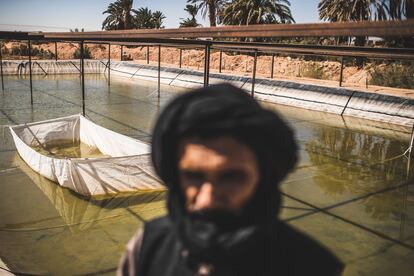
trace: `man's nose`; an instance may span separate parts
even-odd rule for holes
[[[194,205],[194,209],[198,210],[211,208],[213,203],[213,193],[214,191],[212,183],[208,182],[206,182],[202,184],[196,197],[196,200]]]

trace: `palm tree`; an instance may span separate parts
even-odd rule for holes
[[[133,0],[117,0],[113,3],[109,3],[107,10],[104,11],[103,14],[109,14],[102,24],[102,29],[110,30],[119,29],[132,29],[131,19],[131,15]]]
[[[132,27],[132,22],[131,18],[132,18],[131,14],[133,2],[133,0],[117,0],[120,4],[123,9],[124,13],[123,12],[124,18],[124,29],[131,29]]]
[[[321,0],[318,5],[319,15],[321,20],[327,20],[332,22],[347,21],[356,21],[379,20],[383,20],[387,19],[387,15],[389,10],[384,0]]]
[[[109,14],[105,19],[102,24],[102,29],[109,30],[116,30],[123,29],[124,27],[124,22],[123,11],[121,7],[115,3],[110,3],[107,9],[102,13],[105,14]]]
[[[181,28],[190,27],[198,27],[202,25],[200,24],[195,20],[188,18],[184,18],[186,19],[181,18],[182,22],[181,20],[179,27]]]
[[[137,10],[132,10],[135,15],[133,17],[133,24],[135,28],[142,29],[154,29],[154,28],[158,29],[163,28],[162,23],[163,25],[163,21],[166,17],[162,12],[158,11],[152,12],[150,9],[146,8],[141,8]]]
[[[192,20],[196,20],[196,18],[195,18],[199,10],[199,7],[196,5],[186,5],[186,8],[184,10],[190,15]]]
[[[152,15],[152,19],[154,26],[155,29],[159,29],[163,28],[163,20],[167,18],[166,17],[161,11],[154,11]]]
[[[391,20],[392,19],[398,20],[407,19],[414,19],[414,0],[388,0],[389,10]],[[395,37],[393,38],[385,38],[385,42],[387,46],[394,47],[401,47],[410,48],[414,47],[414,37]]]
[[[224,0],[187,0],[187,3],[195,4],[199,4],[199,8],[201,8],[201,11],[203,15],[204,19],[208,10],[209,16],[210,26],[214,28],[217,24],[217,22],[218,16],[221,10]]]
[[[152,12],[150,9],[146,8],[141,8],[137,10],[132,10],[135,15],[134,16],[134,26],[139,29],[148,29],[153,28],[152,16]]]
[[[393,19],[397,19],[400,20],[404,18],[405,17],[406,19],[410,19],[414,18],[414,0],[388,0],[389,2],[390,17]]]
[[[295,22],[290,11],[290,2],[287,0],[234,0],[234,1],[227,3],[224,7],[220,17],[222,23],[229,25],[244,25],[263,24],[286,23],[290,23]]]
[[[199,8],[197,5],[191,5],[187,4],[185,9],[184,10],[189,14],[191,18],[187,18],[185,19],[181,18],[182,21],[180,23],[180,28],[183,27],[197,27],[201,26],[197,21],[196,16],[198,12]]]
[[[321,20],[327,20],[332,22],[351,21],[386,20],[389,12],[389,8],[384,0],[321,0],[318,5],[319,16]],[[355,46],[364,46],[366,39],[365,37],[359,37],[361,36],[355,38]]]
[[[405,0],[405,15],[407,19],[413,19],[414,17],[414,0]]]

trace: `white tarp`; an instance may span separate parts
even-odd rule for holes
[[[85,196],[110,194],[122,192],[130,192],[140,190],[164,189],[164,187],[154,175],[149,167],[149,146],[140,141],[112,131],[95,124],[81,115],[75,115],[44,121],[12,126],[10,128],[17,150],[24,161],[35,171],[47,178],[58,183],[63,186]],[[95,148],[108,157],[88,158],[59,158],[43,155],[31,147],[40,144],[46,144],[61,140],[69,140],[81,142]]]

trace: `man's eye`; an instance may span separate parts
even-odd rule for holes
[[[186,172],[182,172],[182,177],[184,181],[191,182],[188,184],[197,184],[204,181],[205,178],[203,174],[199,172],[185,171]]]
[[[241,171],[229,171],[220,175],[220,180],[221,182],[230,183],[234,183],[241,184],[245,181],[247,176],[245,172]]]

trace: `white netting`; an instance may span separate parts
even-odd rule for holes
[[[35,171],[47,178],[82,195],[99,195],[142,190],[163,189],[163,186],[149,169],[149,146],[141,141],[125,136],[102,127],[80,115],[75,115],[61,118],[10,127],[11,132],[17,149],[23,160]],[[32,147],[40,147],[47,151],[46,145],[56,141],[69,141],[85,144],[98,150],[107,157],[85,158],[61,158],[38,151]]]

